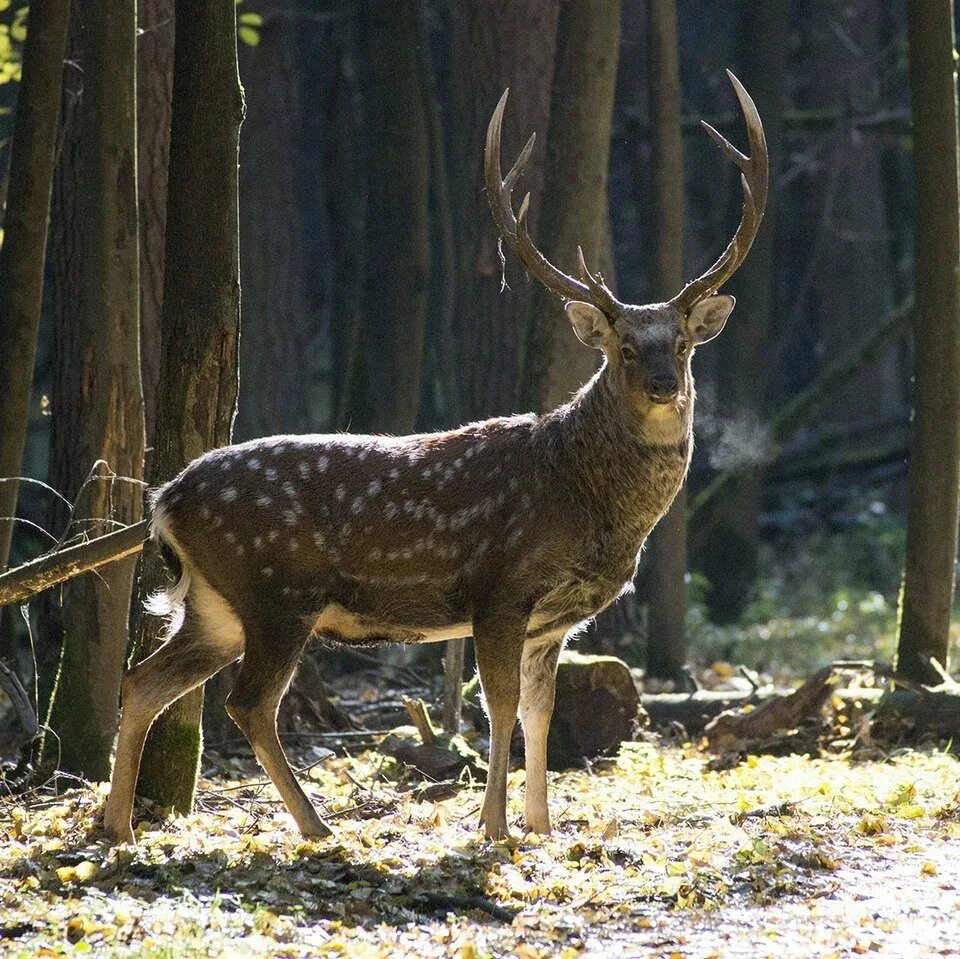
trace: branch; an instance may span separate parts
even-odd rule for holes
[[[22,601],[46,589],[103,565],[113,562],[140,551],[149,535],[149,521],[144,520],[119,530],[64,549],[49,553],[0,575],[0,606]]]

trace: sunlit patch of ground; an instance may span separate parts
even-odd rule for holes
[[[176,957],[310,956],[389,957],[578,956],[783,957],[960,955],[960,763],[945,754],[904,752],[883,762],[851,763],[844,759],[752,758],[735,769],[708,773],[700,752],[633,743],[602,769],[553,776],[554,836],[499,845],[481,841],[475,828],[481,792],[469,786],[445,801],[419,802],[378,776],[380,757],[327,759],[309,772],[314,797],[324,801],[337,829],[334,839],[303,843],[273,799],[272,788],[218,778],[204,784],[198,814],[140,827],[138,847],[108,850],[89,829],[103,796],[83,789],[58,798],[0,807],[0,953],[14,957],[65,955]],[[512,817],[519,820],[522,773],[511,776]]]

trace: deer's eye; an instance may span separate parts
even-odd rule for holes
[[[636,359],[636,351],[630,344],[623,344],[620,348],[621,356],[625,362],[630,363]]]

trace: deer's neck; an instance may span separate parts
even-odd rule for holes
[[[637,540],[636,549],[670,505],[685,478],[692,450],[692,425],[694,394],[692,378],[687,376],[687,389],[677,406],[657,406],[644,415],[630,408],[615,392],[606,365],[568,404],[555,412],[553,427],[555,431],[554,461],[589,504],[591,513],[622,530],[629,537]]]

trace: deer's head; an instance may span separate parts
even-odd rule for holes
[[[618,301],[601,276],[590,272],[578,247],[580,279],[566,274],[550,263],[532,242],[527,227],[529,193],[524,199],[517,214],[513,212],[511,193],[527,164],[536,138],[533,134],[505,178],[501,178],[501,133],[508,92],[504,92],[488,126],[485,154],[485,176],[487,195],[501,237],[520,259],[531,276],[564,300],[566,313],[579,339],[587,346],[604,352],[612,379],[637,408],[644,410],[677,402],[687,395],[691,383],[689,361],[695,347],[719,335],[736,302],[733,297],[718,292],[744,261],[755,237],[766,206],[768,183],[768,154],[763,128],[753,100],[733,74],[727,71],[745,118],[751,155],[742,154],[709,124],[702,123],[723,154],[740,169],[744,200],[741,222],[732,240],[713,266],[666,302],[635,306]]]

